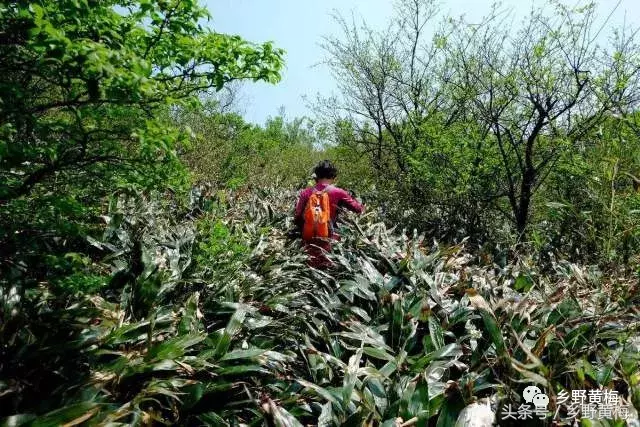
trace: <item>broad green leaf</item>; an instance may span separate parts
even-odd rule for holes
[[[240,359],[254,359],[259,356],[265,354],[266,350],[260,349],[250,349],[246,350],[237,350],[231,351],[223,355],[218,361],[224,361]]]
[[[444,345],[444,337],[442,328],[440,324],[436,318],[432,314],[428,320],[429,330],[431,339],[434,346],[436,350],[441,349]]]
[[[356,354],[351,356],[348,363],[346,371],[344,375],[342,395],[342,404],[346,407],[351,400],[351,396],[357,380],[357,376],[361,360],[363,350],[361,348],[357,350]]]
[[[438,418],[437,422],[436,427],[456,427],[456,422],[460,413],[464,407],[464,403],[461,398],[454,397],[452,398],[447,398],[441,408]]]
[[[339,405],[339,401],[328,391],[322,387],[302,379],[296,379],[296,381],[302,385],[302,386],[312,390],[329,402]]]
[[[221,337],[220,337],[215,349],[215,356],[219,357],[225,354],[228,350],[230,346],[232,338],[241,330],[243,322],[246,316],[247,312],[244,307],[240,306],[234,313],[228,323]]]
[[[72,425],[77,425],[88,420],[94,416],[95,416],[99,409],[99,404],[94,402],[83,402],[71,405],[70,405],[48,413],[31,422],[30,425],[41,427],[55,427],[67,424]]]
[[[377,359],[391,361],[395,360],[395,357],[383,350],[379,348],[369,347],[363,347],[363,353],[367,355]]]
[[[467,290],[467,295],[473,307],[477,309],[480,313],[490,338],[496,349],[496,353],[505,361],[509,356],[502,334],[501,330],[497,323],[495,316],[489,305],[480,294],[479,295],[475,289],[471,288]]]
[[[203,334],[198,334],[194,335],[187,335],[173,338],[158,344],[153,345],[149,350],[145,356],[145,360],[149,361],[167,359],[175,359],[184,355],[189,348],[205,340],[206,336]]]
[[[516,279],[514,285],[514,289],[521,292],[529,292],[535,283],[533,281],[529,275],[523,274],[521,273]]]

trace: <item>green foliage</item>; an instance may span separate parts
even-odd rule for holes
[[[537,210],[535,218],[538,223],[539,249],[547,251],[552,249],[576,258],[609,265],[621,262],[624,266],[631,263],[640,246],[640,237],[637,232],[638,228],[640,200],[637,177],[640,158],[634,141],[638,136],[621,120],[610,118],[595,132],[588,135],[580,151],[563,157],[550,178],[550,182],[541,195],[541,205]]]
[[[0,291],[1,301],[0,348],[0,410],[3,416],[25,412],[43,416],[36,422],[31,415],[11,417],[8,423],[44,425],[78,424],[102,419],[107,423],[126,418],[132,423],[149,423],[155,415],[140,419],[141,410],[160,402],[177,402],[179,388],[191,384],[191,380],[158,378],[147,380],[150,372],[165,372],[179,365],[156,357],[191,357],[192,347],[204,340],[202,329],[190,331],[189,339],[177,337],[168,349],[152,343],[153,331],[164,333],[176,329],[171,311],[164,305],[190,265],[194,230],[188,227],[168,228],[170,212],[186,216],[193,214],[182,199],[190,178],[177,153],[189,144],[189,135],[165,118],[179,106],[196,106],[203,91],[218,90],[231,81],[245,79],[277,82],[284,52],[269,43],[258,45],[205,28],[202,23],[210,14],[195,1],[148,1],[41,0],[4,2],[0,6],[0,185]],[[123,382],[113,392],[128,402],[124,407],[109,404],[103,388],[93,386],[93,381],[110,381],[117,374]],[[138,358],[142,347],[156,352],[154,357]],[[31,401],[35,389],[43,395]],[[157,192],[164,195],[160,204]]]
[[[83,254],[77,253],[67,253],[62,257],[49,255],[46,260],[47,267],[49,275],[52,279],[51,283],[53,292],[58,295],[90,294],[99,291],[107,282],[107,278],[95,270],[91,258]]]
[[[277,81],[282,63],[282,51],[268,43],[256,46],[237,37],[216,33],[203,27],[199,21],[210,16],[196,1],[42,1],[10,2],[0,6],[0,54],[3,58],[0,68],[0,243],[18,257],[3,260],[3,270],[24,261],[28,275],[43,279],[43,272],[34,267],[41,252],[60,254],[77,250],[85,235],[93,231],[105,197],[115,191],[162,188],[184,189],[188,181],[187,172],[179,160],[177,150],[188,143],[188,135],[164,119],[167,111],[178,105],[195,105],[201,91],[221,88],[224,84],[237,79]]]
[[[196,242],[196,249],[194,255],[194,260],[200,268],[202,270],[221,276],[225,274],[224,270],[228,267],[233,268],[237,268],[237,264],[245,260],[250,251],[250,249],[242,238],[240,233],[236,232],[232,233],[229,227],[220,219],[206,217],[199,221],[197,228],[200,237]]]
[[[495,67],[482,59],[505,59],[492,34],[482,51],[452,53],[470,33],[439,32],[433,43],[434,68],[418,70],[410,58],[421,35],[396,43],[374,37],[331,46],[344,59],[342,88],[352,95],[377,94],[365,100],[379,114],[366,123],[333,115],[331,131],[307,119],[270,118],[263,126],[252,125],[204,94],[237,79],[277,81],[282,64],[282,50],[205,30],[199,22],[209,14],[194,1],[39,1],[0,5],[0,255],[0,418],[8,425],[432,425],[453,426],[464,407],[479,399],[518,405],[524,386],[537,383],[552,397],[567,390],[616,388],[625,400],[640,408],[640,391],[637,272],[615,266],[619,260],[631,264],[638,249],[638,187],[637,114],[583,114],[577,136],[560,119],[530,139],[520,135],[501,142],[498,130],[515,131],[529,100],[518,88],[548,93],[567,82],[567,71],[552,60],[558,43],[582,33],[585,23],[534,37],[518,51],[537,65],[496,76]],[[372,202],[365,218],[345,218],[329,272],[308,268],[299,246],[289,233],[296,186],[303,186],[315,160],[335,156],[342,181]],[[593,99],[633,86],[632,55],[622,49],[613,56],[612,70],[590,80]],[[508,257],[509,223],[519,223],[524,194],[532,197],[524,211],[534,252]],[[529,160],[546,160],[526,189],[503,192],[513,182],[525,185],[524,175],[504,171],[517,165],[524,146],[533,150]],[[494,101],[455,75],[439,88],[441,72],[461,66],[468,78],[497,85]],[[502,104],[497,130],[486,124],[497,117],[483,114]],[[561,254],[609,267],[570,263]],[[583,76],[578,72],[566,87],[580,86]],[[407,2],[402,4],[422,8],[430,2]],[[589,13],[559,8],[559,14]],[[201,182],[188,191],[191,177]],[[400,227],[389,231],[383,221]]]
[[[197,180],[208,183],[217,188],[234,188],[262,186],[266,183],[278,184],[286,186],[299,185],[308,178],[312,165],[321,159],[320,145],[323,131],[317,128],[309,119],[301,118],[288,121],[282,116],[271,118],[262,126],[248,124],[237,113],[221,111],[215,100],[210,99],[205,102],[205,108],[201,110],[184,109],[176,114],[176,121],[180,126],[190,129],[196,138],[190,148],[185,151],[182,157]]]
[[[15,338],[9,348],[12,368],[3,398],[5,422],[66,423],[81,419],[86,424],[122,423],[223,424],[343,425],[347,423],[393,424],[397,418],[420,424],[452,425],[463,407],[481,397],[518,404],[524,385],[537,384],[552,394],[562,390],[630,386],[625,398],[636,399],[638,368],[636,361],[638,333],[633,310],[638,301],[629,277],[607,278],[594,269],[557,262],[549,274],[539,273],[529,257],[499,269],[492,263],[477,263],[463,246],[426,246],[425,236],[393,234],[373,215],[345,224],[343,238],[331,256],[337,267],[327,273],[306,268],[297,244],[287,241],[288,213],[296,193],[277,190],[253,194],[217,193],[203,211],[193,206],[174,206],[155,197],[122,197],[110,205],[104,238],[90,241],[105,257],[94,267],[111,272],[110,289],[102,288],[70,307],[52,306],[43,292],[35,296],[39,303],[50,305],[59,321],[40,330],[39,323],[51,321],[45,311],[33,317],[25,334],[36,338],[29,347]],[[151,303],[136,297],[137,286],[151,281],[159,284]],[[77,268],[86,265],[86,258],[71,253],[66,259]],[[35,397],[35,386],[41,387],[37,406],[19,398],[26,393]],[[139,240],[142,265],[136,269],[135,240]],[[45,375],[44,370],[54,366],[64,377]],[[65,339],[59,343],[52,334],[58,327]],[[128,282],[117,282],[123,271],[130,273]],[[77,365],[86,367],[79,375]]]
[[[267,43],[260,47],[248,44],[236,36],[227,36],[204,30],[198,23],[199,19],[208,17],[206,10],[193,2],[132,2],[42,1],[2,6],[2,33],[12,35],[3,48],[2,110],[3,138],[3,198],[13,198],[30,193],[35,185],[48,182],[55,175],[59,184],[61,178],[73,179],[100,172],[109,176],[109,169],[122,173],[129,170],[124,182],[136,184],[150,184],[167,178],[161,171],[171,171],[171,162],[175,163],[175,146],[183,137],[152,115],[158,108],[178,102],[190,102],[197,92],[211,87],[219,89],[230,80],[246,78],[276,81],[281,63],[281,52]]]
[[[478,24],[441,15],[436,1],[400,1],[388,28],[382,32],[339,16],[335,17],[342,34],[325,36],[326,61],[335,75],[340,97],[320,98],[316,105],[337,145],[331,148],[357,169],[347,182],[365,193],[364,197],[383,211],[387,223],[420,229],[447,242],[458,242],[467,237],[472,245],[512,246],[521,251],[532,247],[547,257],[555,255],[600,262],[627,261],[637,245],[633,196],[606,197],[606,188],[596,189],[587,175],[591,169],[599,171],[601,187],[605,181],[604,162],[623,165],[620,175],[638,168],[635,146],[638,138],[637,95],[639,78],[636,32],[612,28],[606,19],[601,27],[596,27],[597,6],[589,2],[574,8],[555,1],[553,9],[534,9],[518,26],[510,27],[506,11],[496,4]],[[547,203],[564,203],[576,209],[564,215],[566,225],[559,225]],[[622,137],[626,151],[613,154],[611,141]],[[596,39],[608,29],[613,35],[608,43],[597,44]],[[430,39],[424,28],[437,28]],[[619,202],[628,197],[629,206],[621,207]],[[593,136],[599,132],[601,141],[596,143]],[[571,197],[556,197],[558,191]]]

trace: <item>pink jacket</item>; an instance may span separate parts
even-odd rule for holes
[[[335,230],[335,226],[337,221],[340,208],[344,208],[357,213],[361,213],[364,209],[362,205],[357,201],[346,191],[338,187],[333,186],[328,191],[330,203],[330,209],[331,221]],[[307,188],[301,192],[296,207],[294,221],[298,227],[302,227],[304,220],[303,216],[305,208],[309,198],[313,193],[314,189],[320,191],[324,190],[327,184],[318,183],[313,187]]]

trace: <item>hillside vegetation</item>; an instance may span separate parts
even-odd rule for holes
[[[314,100],[315,117],[287,117],[282,111],[261,125],[248,123],[237,110],[238,81],[279,82],[286,56],[270,42],[258,44],[208,29],[210,12],[193,0],[38,0],[5,2],[0,5],[0,249],[0,423],[10,426],[106,425],[455,426],[464,408],[483,407],[495,415],[499,425],[637,426],[640,407],[640,114],[640,51],[633,28],[614,28],[598,5],[568,6],[554,0],[513,27],[503,9],[492,8],[480,24],[444,17],[430,0],[399,0],[389,27],[381,32],[336,16],[343,32],[324,38],[325,58],[336,79],[339,97]],[[364,216],[343,215],[341,239],[330,255],[334,269],[310,269],[291,220],[298,191],[309,183],[312,165],[328,157],[339,166],[339,185],[351,191],[367,206]],[[630,417],[575,421],[562,397],[576,390],[616,390]],[[505,413],[523,403],[523,389],[534,384],[550,397],[546,419],[504,419]]]
[[[396,418],[423,426],[429,420],[441,426],[453,425],[461,409],[476,399],[493,396],[500,402],[520,403],[523,386],[537,383],[553,396],[563,390],[610,387],[637,404],[640,397],[638,295],[636,280],[630,277],[603,277],[600,272],[567,262],[556,263],[548,274],[540,274],[527,257],[499,266],[489,255],[472,256],[463,245],[442,247],[418,234],[410,237],[390,231],[372,215],[349,223],[344,239],[332,257],[337,267],[330,272],[307,269],[296,243],[287,238],[293,192],[286,199],[274,192],[260,191],[242,198],[226,191],[215,195],[203,213],[198,207],[171,209],[157,198],[119,196],[104,217],[105,234],[90,243],[105,255],[99,264],[85,262],[82,280],[77,275],[57,286],[76,286],[107,272],[113,276],[109,288],[76,290],[74,304],[57,298],[46,283],[30,296],[28,327],[13,332],[6,387],[18,413],[6,421],[12,424],[31,420],[34,416],[22,408],[33,408],[35,396],[42,412],[34,425],[56,425],[80,420],[92,423],[185,424],[363,425],[403,423]],[[9,298],[9,311],[25,302]],[[83,262],[78,254],[69,261]]]

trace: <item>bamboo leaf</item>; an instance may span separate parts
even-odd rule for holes
[[[441,349],[444,345],[444,339],[443,330],[440,324],[436,318],[432,314],[428,320],[429,330],[431,339],[434,346],[436,350]]]
[[[497,355],[505,361],[509,356],[508,351],[504,341],[502,333],[498,325],[494,314],[489,305],[480,294],[479,295],[475,289],[471,288],[467,290],[467,295],[472,306],[477,309],[480,313],[491,340],[495,347]]]
[[[246,316],[247,312],[245,308],[241,306],[239,306],[232,316],[227,325],[222,335],[219,339],[215,349],[215,356],[219,357],[225,354],[229,349],[232,338],[241,330],[243,322]]]
[[[363,347],[363,353],[367,355],[377,359],[391,361],[395,360],[395,357],[391,355],[385,351],[379,348],[369,347]]]
[[[235,350],[227,353],[222,356],[219,360],[221,361],[225,361],[243,359],[254,359],[259,356],[265,354],[266,350],[260,349],[249,349],[247,350]]]

